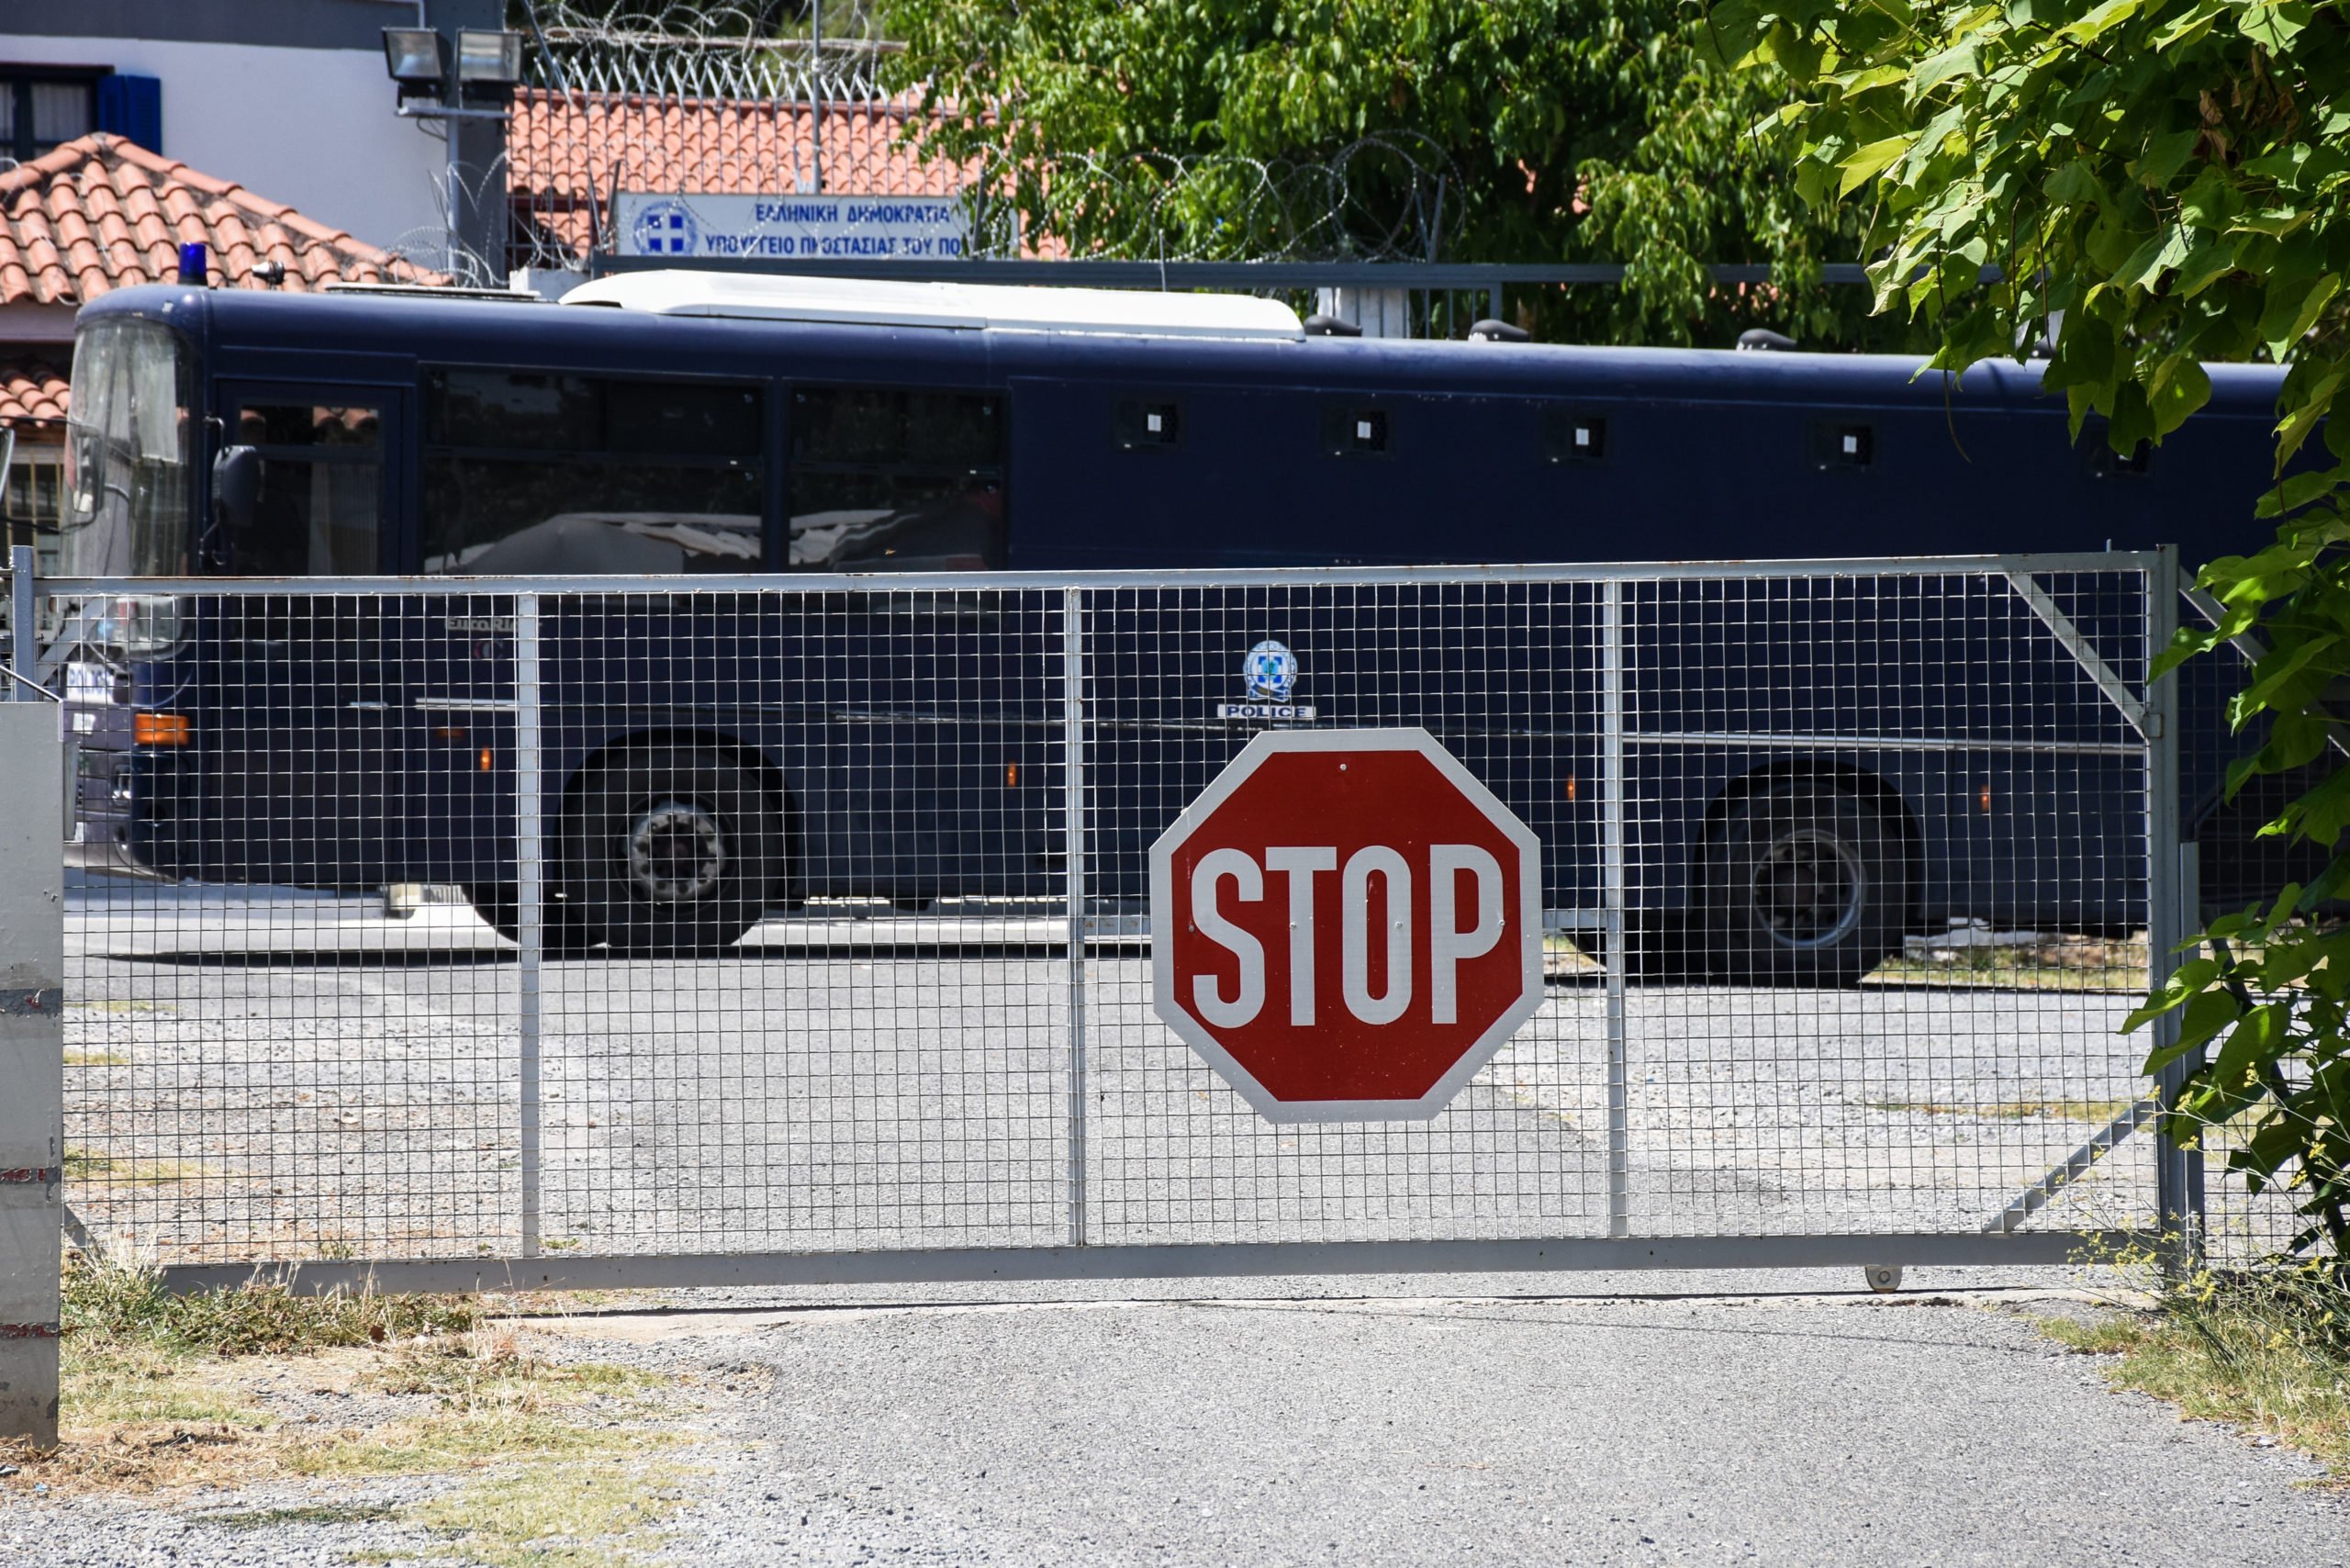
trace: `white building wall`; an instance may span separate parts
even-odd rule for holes
[[[381,51],[122,39],[0,34],[0,60],[17,63],[96,65],[160,79],[163,154],[381,247],[395,244],[409,231],[442,228],[441,185],[446,162],[442,141],[423,122],[399,118]],[[388,7],[392,23],[409,20]]]

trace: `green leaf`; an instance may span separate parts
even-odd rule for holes
[[[1863,147],[1839,164],[1842,174],[1838,194],[1840,197],[1848,195],[1905,155],[1917,140],[1915,136],[1902,135],[1884,139]]]
[[[2256,330],[2275,359],[2284,360],[2315,323],[2317,318],[2340,289],[2342,278],[2338,273],[2330,273],[2319,278],[2304,291],[2297,290],[2280,299],[2273,296]]]
[[[2312,13],[2310,6],[2287,0],[2287,3],[2251,6],[2238,21],[2239,31],[2245,37],[2266,47],[2274,54],[2288,49],[2292,39],[2309,26]]]
[[[2201,0],[2188,14],[2174,19],[2156,32],[2150,42],[2156,51],[2167,50],[2182,43],[2193,42],[2230,8],[2224,0]]]
[[[2102,206],[2108,198],[2104,188],[2086,160],[2076,159],[2065,163],[2043,184],[2043,191],[2052,201],[2070,205]]]
[[[2147,143],[2145,151],[2129,168],[2132,177],[2155,189],[2165,185],[2194,152],[2203,132],[2198,128],[2154,138]]]
[[[1977,50],[1974,41],[1963,41],[1923,61],[1909,73],[1910,95],[1914,98],[1921,97],[1941,83],[1955,75],[1974,73],[1976,67]]]
[[[2165,435],[2177,429],[2188,417],[2209,402],[2211,388],[2209,376],[2199,363],[2188,353],[2177,353],[2161,360],[2148,382],[2148,399],[2158,433]]]
[[[2057,35],[2059,39],[2076,43],[2092,42],[2114,27],[2134,16],[2140,8],[2140,0],[2108,0],[2086,16],[2061,29]]]

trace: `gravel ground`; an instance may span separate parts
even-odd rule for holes
[[[701,1375],[720,1401],[696,1417],[711,1431],[659,1561],[684,1563],[2350,1563],[2350,1513],[2308,1460],[2105,1388],[2097,1360],[2065,1353],[2028,1319],[2089,1309],[2046,1271],[2030,1279],[1913,1275],[1914,1292],[1876,1298],[1808,1273],[1674,1282],[1734,1294],[1657,1294],[1662,1281],[1590,1281],[1591,1294],[1538,1295],[1540,1281],[1462,1281],[1490,1294],[1436,1298],[1325,1294],[1330,1284],[1266,1281],[1259,1296],[1206,1300],[1037,1292],[990,1297],[699,1293],[669,1312],[586,1315],[566,1326],[567,1354]],[[236,1529],[207,1517],[332,1502],[397,1506],[442,1482],[207,1494],[176,1506],[13,1500],[0,1525],[0,1562],[199,1565],[427,1559],[447,1546],[393,1518]]]
[[[1908,1294],[1878,1299],[1836,1274],[1158,1282],[673,1293],[667,1314],[581,1314],[565,1327],[566,1351],[693,1376],[694,1475],[665,1554],[678,1562],[2346,1562],[2350,1524],[2311,1463],[2104,1390],[2095,1361],[2063,1353],[2025,1321],[2068,1273],[1911,1271]],[[544,1236],[584,1251],[1058,1242],[1068,1218],[1067,974],[1051,951],[890,934],[886,918],[848,932],[783,932],[722,960],[551,963],[544,975]],[[401,923],[356,900],[114,885],[73,893],[69,1105],[73,1200],[94,1227],[161,1260],[509,1251],[520,1203],[515,968],[467,912],[432,908]],[[1656,987],[1631,993],[1627,1120],[1635,1231],[1971,1228],[2136,1094],[2138,1043],[2113,1036],[2125,999],[2083,991],[1891,988],[1832,993]],[[1315,1129],[1264,1125],[1149,1019],[1143,962],[1110,953],[1092,970],[1088,1209],[1099,1241],[1605,1234],[1606,1017],[1600,992],[1571,982],[1449,1111],[1427,1125]],[[410,1479],[137,1502],[6,1498],[0,1562],[194,1564],[427,1559],[450,1548],[396,1512],[452,1481]],[[2149,1147],[2133,1138],[2035,1224],[2143,1217]],[[325,1503],[383,1517],[241,1528],[218,1517]]]
[[[1069,1092],[1067,968],[1050,949],[1003,939],[1014,922],[923,917],[774,921],[734,956],[691,961],[562,960],[543,969],[542,1235],[551,1247],[593,1252],[1057,1244],[1067,1237]],[[509,950],[462,906],[386,920],[375,902],[248,889],[167,889],[97,879],[69,892],[69,1199],[87,1223],[166,1261],[512,1253],[521,1208],[518,971]],[[2128,997],[2084,991],[1880,986],[1845,992],[1677,987],[1636,988],[1628,1001],[1628,1226],[1642,1234],[1975,1229],[2137,1097],[2143,1040],[2116,1036]],[[1552,984],[1543,1011],[1447,1111],[1429,1123],[1284,1128],[1263,1122],[1149,1014],[1147,959],[1114,946],[1090,966],[1086,1209],[1092,1240],[1125,1243],[1604,1235],[1607,1231],[1606,998],[1585,980]],[[2152,1206],[2151,1141],[2132,1137],[2031,1224],[2143,1223]]]

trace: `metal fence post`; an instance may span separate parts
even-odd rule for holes
[[[28,1438],[41,1448],[55,1444],[58,1428],[61,1229],[62,1220],[63,948],[62,858],[55,832],[62,783],[58,716],[46,703],[16,702],[0,709],[0,796],[10,807],[0,825],[0,1436]]]
[[[18,678],[9,680],[6,700],[22,701],[38,700],[39,694],[27,683],[39,680],[36,611],[37,557],[34,546],[17,545],[11,548],[11,618],[12,643],[11,669]]]
[[[2175,671],[2148,680],[2145,707],[2148,895],[2147,912],[2148,985],[2157,991],[2165,982],[2178,961],[2174,950],[2200,922],[2184,906],[2178,795],[2177,678]],[[2187,1155],[2159,1120],[2156,1126],[2157,1201],[2165,1274],[2175,1277],[2191,1266],[2201,1219],[2191,1204]],[[2146,572],[2148,661],[2167,647],[2177,626],[2180,588],[2177,547],[2161,546]],[[2186,1070],[2184,1061],[2173,1063],[2158,1076],[2158,1099],[2165,1114],[2174,1106]],[[2154,1036],[2157,1048],[2176,1043],[2181,1024],[2176,1012],[2155,1022]]]
[[[514,596],[516,720],[515,791],[517,838],[517,912],[520,941],[518,1015],[520,1037],[520,1256],[534,1257],[539,1253],[541,1180],[541,970],[543,949],[543,870],[539,594],[522,591]]]
[[[1064,818],[1069,967],[1069,1243],[1082,1247],[1089,1241],[1086,1205],[1087,1153],[1086,1057],[1087,1045],[1084,833],[1085,744],[1083,700],[1082,590],[1072,587],[1063,591],[1063,638],[1065,789]]]
[[[1621,583],[1612,577],[1602,585],[1601,644],[1603,889],[1606,946],[1606,1004],[1607,1048],[1607,1152],[1609,1236],[1618,1238],[1629,1236],[1628,1188],[1628,1073],[1625,989],[1628,927],[1625,906],[1625,791]]]

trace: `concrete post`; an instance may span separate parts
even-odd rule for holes
[[[1316,290],[1316,311],[1359,326],[1365,337],[1409,338],[1411,333],[1408,291],[1401,288],[1371,288],[1341,286]]]
[[[63,1212],[62,1058],[63,868],[57,827],[62,809],[59,717],[55,705],[39,700],[0,704],[0,797],[9,807],[0,817],[0,1437],[28,1438],[42,1447],[55,1444],[58,1431],[61,1223]]]

